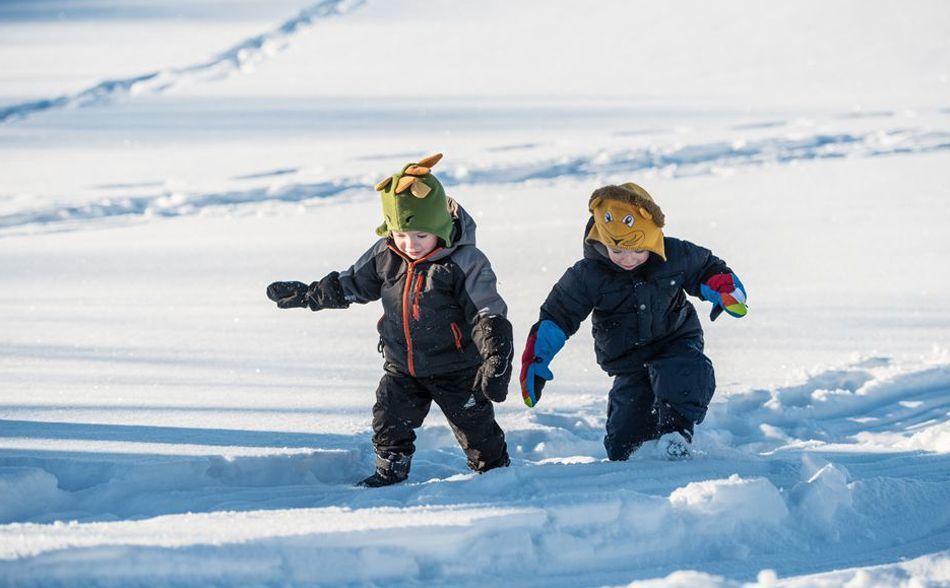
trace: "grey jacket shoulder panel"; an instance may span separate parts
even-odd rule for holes
[[[463,274],[462,289],[464,294],[462,302],[466,309],[466,314],[472,323],[476,317],[489,316],[496,316],[507,317],[507,306],[497,290],[497,278],[487,257],[484,253],[473,245],[463,245],[455,248],[450,258]]]
[[[388,252],[387,239],[383,238],[379,240],[371,247],[349,268],[340,273],[339,279],[343,288],[345,300],[350,303],[367,303],[379,299],[381,295],[382,280],[377,269],[377,258]]]

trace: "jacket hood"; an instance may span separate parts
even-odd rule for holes
[[[457,246],[470,245],[474,246],[476,243],[476,223],[473,217],[455,200],[450,197],[448,199],[449,211],[454,220],[453,237],[453,245],[446,250],[454,250]]]

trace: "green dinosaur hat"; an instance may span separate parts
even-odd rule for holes
[[[447,198],[443,187],[436,177],[430,173],[433,166],[441,160],[442,154],[438,153],[422,159],[418,162],[405,165],[401,171],[383,180],[376,185],[375,189],[380,192],[385,222],[375,231],[380,236],[388,235],[391,231],[418,231],[430,233],[442,239],[449,248],[452,244],[453,218],[449,211]]]

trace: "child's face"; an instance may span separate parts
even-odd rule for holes
[[[392,231],[391,235],[397,248],[413,260],[424,257],[433,251],[438,245],[438,237],[432,234],[416,231],[410,231],[404,232]]]
[[[610,261],[627,271],[633,270],[647,261],[649,257],[649,252],[644,250],[624,250],[608,248],[608,254]]]

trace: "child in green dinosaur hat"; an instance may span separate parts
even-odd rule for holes
[[[408,478],[416,430],[423,423],[433,401],[442,409],[473,470],[480,473],[510,464],[504,434],[495,419],[491,402],[505,401],[512,370],[512,327],[506,316],[507,306],[496,290],[496,278],[486,257],[475,245],[475,222],[457,202],[447,197],[443,186],[430,170],[442,157],[440,153],[403,166],[401,171],[380,181],[375,188],[381,194],[384,222],[376,231],[380,239],[346,271],[331,273],[310,285],[300,282],[272,282],[266,293],[281,308],[344,308],[381,299],[384,313],[378,325],[385,372],[376,391],[373,419],[376,472],[358,484],[374,488],[400,482]]]
[[[440,238],[446,247],[451,247],[454,219],[450,213],[448,199],[441,183],[431,172],[431,168],[441,159],[441,154],[436,154],[418,163],[405,165],[401,172],[386,178],[376,185],[376,190],[380,192],[383,206],[384,222],[375,232],[382,237],[394,232],[424,232]]]

